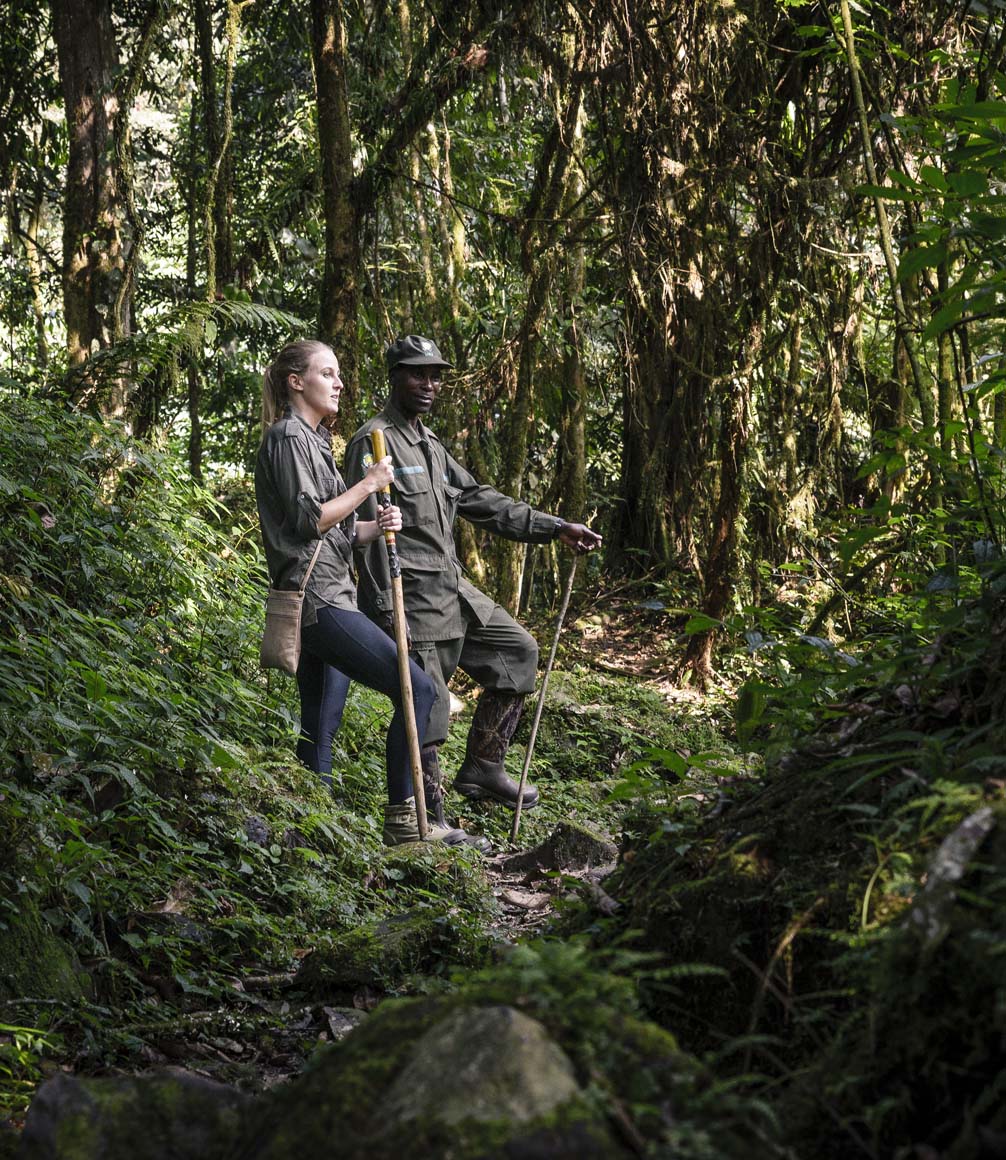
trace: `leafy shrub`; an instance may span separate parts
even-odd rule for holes
[[[282,704],[254,674],[254,649],[260,633],[262,571],[249,524],[219,531],[206,518],[214,503],[161,454],[132,445],[123,433],[102,427],[86,416],[33,400],[9,400],[0,419],[0,502],[4,517],[0,531],[0,754],[42,773],[73,770],[90,777],[113,776],[126,780],[159,764],[194,770],[234,764],[241,759],[223,740],[226,735],[262,741],[290,720]]]

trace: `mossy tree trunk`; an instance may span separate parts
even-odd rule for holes
[[[121,111],[115,85],[119,64],[110,0],[51,0],[53,27],[66,115],[69,148],[64,199],[62,285],[68,359],[71,367],[80,366],[94,352],[112,345],[116,330],[115,305],[124,276],[131,239],[126,232],[126,211],[114,164]],[[118,380],[96,404],[105,416],[122,416],[126,406],[125,382]],[[126,303],[123,323],[127,325],[131,303]]]
[[[524,210],[521,242],[522,268],[530,281],[516,346],[516,373],[514,389],[501,434],[502,468],[498,485],[503,493],[521,499],[525,484],[529,439],[535,403],[535,379],[540,343],[540,329],[558,267],[557,239],[561,221],[560,212],[567,196],[571,158],[582,107],[582,92],[579,82],[558,86],[555,96],[556,118],[542,148],[535,179]],[[492,574],[496,577],[495,597],[502,606],[516,613],[521,591],[522,574],[527,550],[526,545],[500,540],[494,544]],[[568,66],[573,64],[575,48],[571,40],[564,47]]]
[[[357,332],[360,260],[359,231],[356,202],[354,197],[350,108],[349,104],[347,14],[342,0],[311,0],[311,37],[317,93],[317,108],[325,234],[325,250],[319,309],[318,336],[333,345],[339,357],[344,387],[340,426],[345,433],[351,433],[357,424],[359,403],[359,354]]]

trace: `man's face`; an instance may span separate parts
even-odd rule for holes
[[[398,408],[409,418],[429,414],[441,384],[442,366],[420,366],[400,364],[391,372],[391,398]]]

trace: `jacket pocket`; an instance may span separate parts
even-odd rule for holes
[[[394,484],[394,496],[402,513],[403,527],[418,526],[436,521],[436,503],[429,477],[425,468],[404,467],[396,469]]]
[[[460,622],[457,611],[457,568],[449,556],[418,552],[401,556],[405,601],[408,618],[414,634],[421,637],[438,627],[446,620]]]

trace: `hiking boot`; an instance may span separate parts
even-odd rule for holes
[[[491,763],[468,754],[465,759],[453,783],[453,789],[470,800],[490,799],[516,810],[519,785],[505,771],[503,762]],[[539,796],[538,789],[527,781],[522,802],[522,810],[530,809],[538,804]]]
[[[421,757],[425,802],[430,825],[445,829],[450,829],[446,821],[444,811],[444,797],[437,745],[430,745],[422,748]],[[450,843],[470,846],[484,855],[490,855],[493,851],[488,839],[480,835],[469,834],[461,828],[456,831],[464,836],[458,841]]]
[[[385,805],[384,812],[383,843],[390,847],[420,841],[415,798],[411,797],[402,803]],[[426,838],[427,841],[440,842],[449,846],[464,844],[468,836],[463,830],[430,824]]]
[[[502,763],[521,718],[525,698],[523,694],[485,688],[480,697],[469,730],[466,747],[466,755],[488,763]]]
[[[465,759],[453,783],[453,788],[470,800],[492,799],[515,810],[519,785],[505,773],[504,756],[519,723],[525,698],[523,694],[490,689],[485,689],[480,697],[467,738]],[[539,798],[538,789],[526,782],[522,809],[534,808]]]

